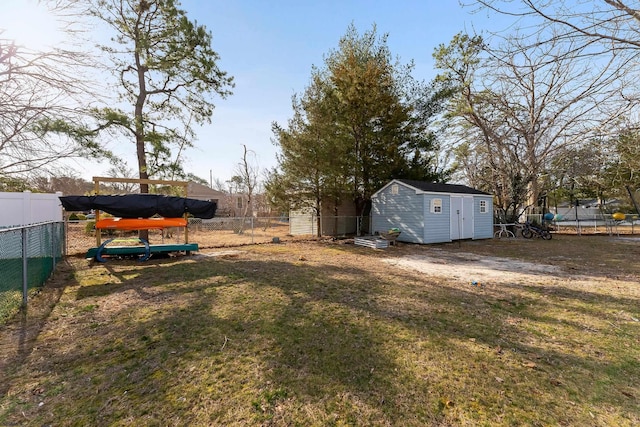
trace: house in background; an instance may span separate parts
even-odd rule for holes
[[[233,201],[231,195],[225,192],[213,189],[207,186],[191,181],[189,181],[187,188],[187,197],[200,200],[204,200],[217,203],[216,217],[235,216],[236,211],[233,207]]]
[[[463,239],[484,239],[493,237],[493,199],[492,195],[467,186],[398,179],[388,183],[372,196],[372,232],[385,232],[392,228],[399,228],[401,233],[397,240],[405,242],[422,244],[446,242]]]
[[[252,199],[253,209],[247,209],[247,205],[249,201],[247,193],[229,193],[213,189],[205,185],[190,181],[187,188],[187,194],[189,198],[211,201],[217,203],[216,217],[241,217],[245,215],[250,216],[264,216],[268,214],[268,206],[266,206],[264,194],[253,194]]]

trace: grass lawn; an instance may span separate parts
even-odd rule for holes
[[[640,426],[640,241],[602,236],[554,236],[553,240],[493,240],[425,246],[403,244],[380,251],[339,242],[295,242],[238,247],[238,251],[215,256],[210,253],[144,262],[114,260],[102,265],[82,259],[68,258],[24,313],[0,328],[0,425],[54,426],[263,426],[456,426],[499,425]],[[509,261],[501,260],[505,272],[477,286],[470,285],[474,263],[460,267],[454,257],[473,255],[522,260],[556,267],[555,273],[520,274]],[[451,270],[451,274],[431,274],[397,266],[392,260],[435,256]]]
[[[22,258],[8,258],[0,259],[0,325],[4,324],[18,312],[22,303],[23,293],[23,263]],[[40,286],[47,278],[53,269],[53,259],[50,257],[40,257],[36,258],[29,258],[27,266],[27,282],[28,298],[30,298],[39,291]]]

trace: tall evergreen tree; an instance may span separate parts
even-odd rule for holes
[[[219,56],[212,48],[212,35],[206,28],[189,19],[177,0],[92,0],[93,15],[108,25],[115,35],[111,44],[102,48],[110,57],[109,67],[117,78],[118,84],[116,88],[122,107],[105,108],[98,111],[97,115],[102,127],[120,130],[135,142],[139,177],[146,178],[151,176],[168,178],[182,175],[181,156],[184,148],[191,146],[195,137],[191,124],[210,122],[214,107],[210,95],[218,95],[224,98],[231,93],[232,79],[217,66]],[[142,184],[140,192],[148,192],[148,187]]]
[[[344,171],[344,150],[338,142],[335,127],[335,109],[332,103],[331,94],[332,88],[315,73],[310,86],[306,89],[302,98],[293,97],[293,105],[294,115],[289,121],[286,129],[274,122],[273,127],[275,140],[281,150],[278,159],[280,171],[273,171],[266,184],[266,188],[277,205],[296,209],[313,208],[319,222],[324,201],[330,201],[335,209],[340,203],[348,188],[345,184]],[[321,229],[318,223],[317,230]]]
[[[279,158],[280,173],[272,177],[270,188],[276,193],[276,187],[287,185],[288,193],[279,187],[281,198],[286,192],[291,200],[313,196],[314,206],[318,210],[322,200],[342,201],[346,195],[355,202],[358,214],[367,214],[372,194],[392,178],[443,179],[430,158],[436,142],[428,128],[436,112],[437,98],[424,84],[415,81],[411,75],[413,64],[403,66],[393,60],[387,45],[387,35],[378,38],[375,27],[361,36],[352,24],[339,42],[339,48],[325,57],[325,68],[313,68],[311,83],[301,98],[295,96],[293,104],[294,114],[286,129],[274,124],[275,142],[281,150]]]

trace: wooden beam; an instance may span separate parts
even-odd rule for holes
[[[102,177],[93,177],[94,183],[105,182],[133,183],[142,184],[147,184],[164,185],[186,187],[188,186],[188,181],[179,181],[163,180],[128,178]]]

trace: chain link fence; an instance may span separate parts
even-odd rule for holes
[[[188,242],[197,243],[200,249],[228,247],[290,240],[314,238],[317,234],[318,219],[312,215],[298,217],[281,216],[277,217],[218,217],[210,219],[188,218]],[[96,247],[97,243],[93,221],[79,220],[71,220],[66,223],[67,231],[66,251],[69,256],[84,256],[89,248]],[[352,216],[324,216],[320,224],[322,236],[342,237],[355,235],[361,232],[367,233],[369,226],[369,218]],[[184,228],[170,228],[163,230],[149,230],[149,244],[180,244],[185,242]],[[101,234],[102,243],[107,239],[132,237],[137,235],[136,231],[103,230]]]
[[[575,211],[569,214],[563,215],[555,215],[553,220],[546,221],[557,233],[564,234],[598,234],[621,235],[631,235],[640,233],[640,217],[636,214],[606,214],[584,210],[584,212],[580,211],[576,214]],[[543,217],[540,213],[527,215],[527,220],[541,224],[543,221]]]
[[[54,271],[56,264],[64,257],[65,229],[63,222],[50,222],[33,225],[0,229],[0,325],[9,318],[22,306],[26,305],[28,296],[41,287]]]
[[[200,248],[214,248],[273,242],[276,237],[280,242],[291,238],[288,217],[221,217],[209,219],[190,218],[188,226],[188,242],[197,243]],[[93,221],[79,221],[67,221],[67,254],[75,256],[82,256],[86,254],[89,248],[95,247],[97,243]],[[184,228],[176,227],[163,230],[149,230],[149,244],[180,244],[185,242]],[[108,232],[102,231],[102,241],[112,238],[131,237],[137,235],[137,232],[112,230]]]

